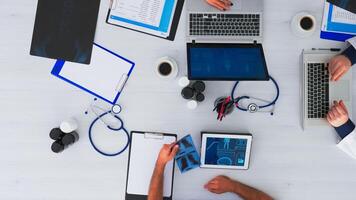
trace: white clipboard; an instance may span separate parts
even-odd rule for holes
[[[177,135],[173,134],[154,133],[148,132],[142,132],[133,131],[131,134],[131,143],[129,153],[128,169],[127,173],[126,192],[125,200],[143,200],[147,198],[151,177],[155,167],[156,160],[160,150],[164,144],[169,144],[175,142],[177,139]],[[168,200],[172,199],[173,188],[174,168],[174,161],[170,161],[166,166],[164,174],[164,190],[163,192],[164,200]]]
[[[131,61],[99,45],[94,43],[92,55],[92,60],[90,65],[86,65],[70,62],[66,62],[62,60],[57,60],[52,70],[51,74],[93,95],[111,104],[115,104],[117,101],[124,87],[134,68],[135,64]]]

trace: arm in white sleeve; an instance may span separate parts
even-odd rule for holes
[[[337,147],[339,148],[352,158],[356,159],[356,133],[355,126],[351,120],[350,120],[343,125],[339,127],[336,127],[335,129],[339,135],[342,140],[338,143]]]

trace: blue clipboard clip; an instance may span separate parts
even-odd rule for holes
[[[101,96],[94,91],[88,88],[86,88],[65,77],[60,75],[60,73],[63,68],[65,64],[65,60],[57,60],[51,72],[51,74],[64,81],[88,93],[109,103],[113,105],[115,105],[123,90],[135,66],[135,63],[117,54],[98,44],[94,43],[94,47],[95,46],[125,61],[131,65],[131,66],[130,70],[126,73],[121,75],[121,77],[117,84],[115,88],[116,88],[117,93],[114,99],[109,99],[102,96]],[[87,66],[82,66],[85,67],[89,67]]]

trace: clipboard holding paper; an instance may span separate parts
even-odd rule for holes
[[[355,14],[329,3],[325,0],[323,19],[322,22],[320,38],[325,39],[327,39],[339,41],[343,41],[343,42],[355,36],[356,34],[356,14]]]
[[[97,44],[93,45],[92,60],[90,65],[84,65],[76,63],[68,62],[61,60],[57,60],[51,74],[83,90],[111,104],[115,104],[119,97],[125,85],[133,70],[135,65],[134,63],[119,55]]]
[[[126,191],[126,200],[143,200],[147,198],[151,177],[154,170],[155,164],[160,150],[164,144],[169,144],[177,140],[177,135],[172,134],[154,133],[146,132],[142,132],[132,131],[131,134],[131,143],[129,153],[128,170],[127,174]],[[174,161],[170,161],[166,166],[164,174],[164,190],[163,192],[164,200],[171,200],[173,191],[174,165]]]
[[[136,1],[128,0],[111,0],[111,6],[108,12],[107,19],[108,24],[114,25],[136,31],[150,35],[162,38],[173,41],[175,37],[177,30],[184,3],[184,0],[134,0]]]

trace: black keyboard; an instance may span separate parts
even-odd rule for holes
[[[316,119],[321,118],[325,118],[329,110],[329,78],[328,65],[324,63],[308,63],[308,81],[307,86],[308,90],[307,95],[308,93],[308,118]]]
[[[189,14],[189,25],[190,35],[195,36],[255,36],[260,36],[260,25],[261,21],[260,14]]]

